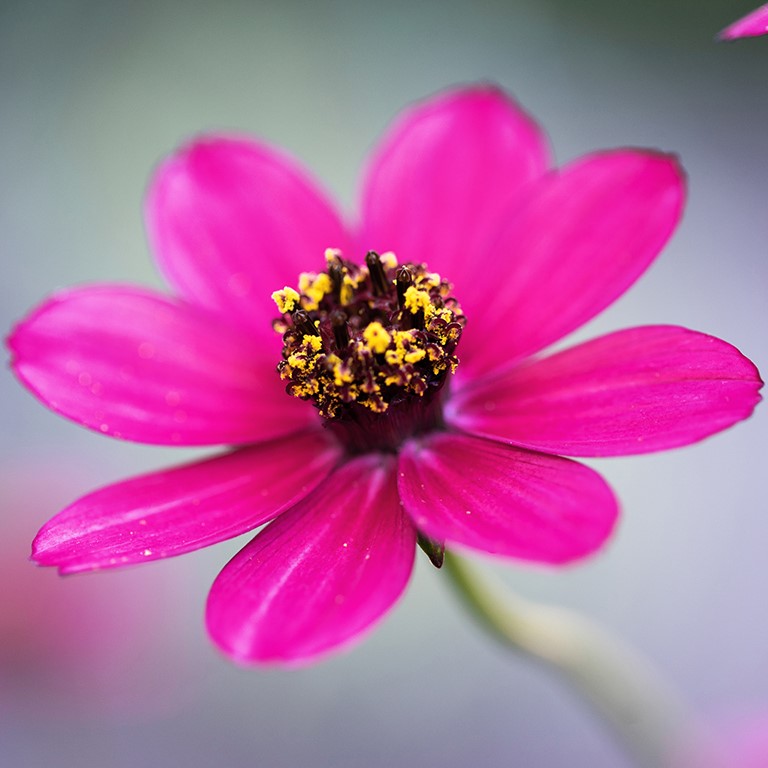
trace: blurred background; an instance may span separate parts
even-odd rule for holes
[[[683,225],[660,259],[626,296],[575,336],[579,339],[638,323],[676,323],[724,337],[768,371],[766,234],[768,189],[768,38],[715,45],[715,32],[752,8],[757,0],[503,0],[193,2],[39,0],[0,3],[0,259],[0,328],[5,332],[48,292],[62,286],[99,280],[161,285],[145,243],[141,214],[143,190],[155,162],[193,133],[233,128],[280,144],[302,159],[352,214],[360,162],[400,107],[452,84],[492,79],[513,93],[548,130],[559,163],[598,148],[637,144],[679,153],[690,177],[690,199]],[[202,620],[206,591],[220,568],[246,539],[134,570],[66,578],[28,564],[29,543],[42,523],[77,496],[114,480],[181,461],[198,453],[111,442],[48,413],[14,381],[6,365],[0,374],[0,757],[7,766],[249,765],[282,768],[304,765],[333,768],[504,766],[630,768],[629,760],[583,703],[552,674],[495,646],[472,624],[423,555],[406,597],[377,632],[352,652],[302,671],[239,669],[222,658],[207,641]],[[590,462],[607,476],[622,500],[623,519],[616,538],[600,557],[566,571],[548,572],[490,562],[486,564],[522,596],[569,606],[600,622],[648,656],[694,708],[710,720],[768,709],[768,616],[765,609],[768,529],[767,407],[751,420],[703,444],[658,456]]]

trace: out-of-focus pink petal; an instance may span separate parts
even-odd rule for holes
[[[674,157],[648,151],[620,150],[587,156],[540,181],[494,246],[488,260],[501,259],[507,263],[506,280],[485,290],[485,303],[475,299],[458,353],[462,362],[457,374],[459,380],[485,373],[540,350],[586,322],[620,296],[643,273],[668,240],[681,215],[684,199],[684,181],[682,171]],[[464,304],[466,299],[457,293],[457,298]]]
[[[768,764],[768,713],[758,712],[747,715],[743,713],[730,715],[717,721],[700,722],[697,727],[687,734],[671,759],[671,768],[765,768]]]
[[[407,110],[389,131],[373,155],[363,182],[361,248],[394,251],[401,261],[424,262],[454,284],[459,297],[479,279],[493,280],[488,274],[507,270],[504,261],[479,264],[476,255],[491,234],[496,234],[519,200],[523,189],[547,169],[549,156],[546,139],[536,124],[510,97],[495,87],[485,86],[447,92]]]
[[[429,437],[408,443],[400,455],[398,481],[401,500],[419,529],[436,540],[515,558],[559,565],[583,557],[598,549],[612,532],[618,513],[617,502],[605,481],[594,471],[576,462],[460,434],[437,433]]]
[[[298,400],[287,396],[275,370],[275,360],[253,339],[221,323],[207,312],[142,289],[124,286],[95,286],[58,292],[16,327],[8,340],[13,355],[12,366],[23,384],[48,407],[89,428],[117,438],[157,444],[196,445],[255,442],[288,433],[314,421],[314,411]]]
[[[475,434],[492,437],[537,450],[576,456],[602,456],[635,454],[663,450],[693,443],[748,417],[761,397],[758,392],[762,384],[755,366],[730,344],[710,336],[674,326],[650,326],[619,331],[509,371],[461,393],[449,404],[447,416],[449,423]]]
[[[212,586],[207,609],[207,625],[212,638],[225,653],[242,663],[265,662],[298,665],[356,642],[392,605],[402,592],[411,572],[415,549],[415,532],[398,501],[393,459],[371,454],[349,462],[332,475],[307,498],[273,522],[227,564]]]
[[[768,4],[765,4],[730,25],[721,31],[718,36],[720,40],[733,40],[738,38],[759,36],[768,34]]]
[[[278,314],[270,293],[287,285],[295,285],[299,272],[325,269],[324,250],[329,247],[349,249],[344,227],[324,193],[293,160],[272,147],[251,140],[210,136],[202,137],[184,147],[158,167],[145,205],[148,231],[160,268],[174,287],[189,300],[220,311],[244,327],[279,345],[279,338],[272,332],[270,320]]]
[[[339,459],[341,449],[325,432],[311,431],[243,449],[215,458],[131,479],[99,490],[84,497],[57,515],[43,527],[33,543],[33,558],[39,565],[56,566],[64,573],[115,567],[178,555],[228,539],[253,529],[274,517],[303,498],[325,479]]]

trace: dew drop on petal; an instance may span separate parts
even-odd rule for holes
[[[92,378],[89,373],[82,371],[78,376],[78,383],[82,386],[86,387],[90,386],[92,382]]]

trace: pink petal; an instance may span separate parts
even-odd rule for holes
[[[447,92],[407,110],[390,129],[371,159],[363,183],[361,248],[395,251],[400,261],[425,262],[455,285],[458,297],[478,279],[477,271],[498,273],[506,268],[499,262],[478,265],[476,254],[516,207],[523,190],[547,169],[549,157],[546,139],[532,119],[499,88],[484,86]]]
[[[175,289],[191,301],[222,312],[244,327],[279,344],[279,337],[271,331],[270,320],[278,314],[270,293],[287,285],[295,286],[300,272],[325,269],[324,250],[330,247],[349,249],[344,227],[325,194],[295,161],[268,145],[245,139],[210,136],[199,138],[167,159],[157,170],[146,201],[147,228],[161,269]]]
[[[768,4],[765,4],[730,25],[720,32],[718,36],[720,40],[733,40],[738,38],[759,36],[768,34]]]
[[[58,292],[17,326],[8,340],[13,356],[12,365],[19,379],[48,407],[89,428],[114,437],[149,443],[194,445],[255,442],[286,434],[316,420],[311,408],[286,394],[275,368],[277,358],[264,352],[254,340],[245,338],[204,311],[145,290],[124,286],[95,286]]]
[[[491,553],[543,563],[562,564],[588,555],[603,545],[613,529],[618,513],[617,502],[605,481],[591,469],[572,461],[459,434],[437,433],[425,439],[412,441],[401,451],[398,484],[403,504],[418,528],[431,538]]]
[[[762,384],[755,366],[732,346],[716,338],[675,326],[651,326],[622,330],[506,372],[458,395],[449,405],[447,420],[452,424],[474,434],[492,437],[537,450],[579,456],[602,456],[636,454],[667,449],[693,443],[748,417],[760,399],[758,392]]]
[[[619,150],[587,156],[542,180],[495,245],[493,258],[506,260],[509,269],[504,281],[485,289],[485,306],[468,315],[468,323],[458,353],[462,362],[457,375],[461,377],[483,374],[540,350],[586,322],[620,296],[644,272],[670,237],[681,215],[684,197],[684,178],[674,157],[648,151]]]
[[[138,477],[101,489],[82,498],[56,516],[43,527],[33,543],[33,559],[41,565],[56,566],[64,573],[106,568],[174,556],[228,539],[253,529],[274,517],[303,498],[330,473],[340,456],[340,449],[324,432],[311,431],[235,451],[216,458]]]
[[[394,475],[394,462],[380,455],[366,455],[348,462],[303,501],[273,522],[232,559],[215,580],[209,598],[207,612],[208,633],[224,652],[239,662],[302,664],[358,641],[363,633],[385,614],[404,590],[412,568],[415,549],[415,532],[399,503]]]

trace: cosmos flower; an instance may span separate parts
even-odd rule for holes
[[[720,32],[718,36],[720,40],[733,40],[738,38],[759,36],[768,34],[768,3],[756,9],[727,27]]]
[[[758,371],[733,346],[710,336],[673,326],[632,327],[542,358],[536,355],[611,304],[646,270],[672,234],[683,209],[684,181],[675,158],[657,152],[626,149],[596,153],[551,171],[547,141],[537,126],[504,92],[485,86],[445,92],[404,112],[374,151],[363,176],[359,223],[347,228],[323,192],[294,161],[269,145],[243,138],[205,135],[162,162],[150,186],[145,212],[151,245],[175,296],[124,285],[90,286],[56,293],[16,327],[9,340],[16,376],[48,407],[85,426],[116,438],[157,444],[234,446],[216,457],[108,486],[77,501],[45,525],[34,542],[33,559],[68,574],[173,556],[242,534],[272,520],[221,570],[206,605],[208,632],[223,651],[240,662],[302,664],[357,641],[398,600],[410,576],[418,539],[438,565],[444,545],[556,566],[583,558],[602,547],[617,521],[617,501],[604,480],[590,468],[563,456],[613,456],[663,450],[695,442],[749,416],[759,398]]]

